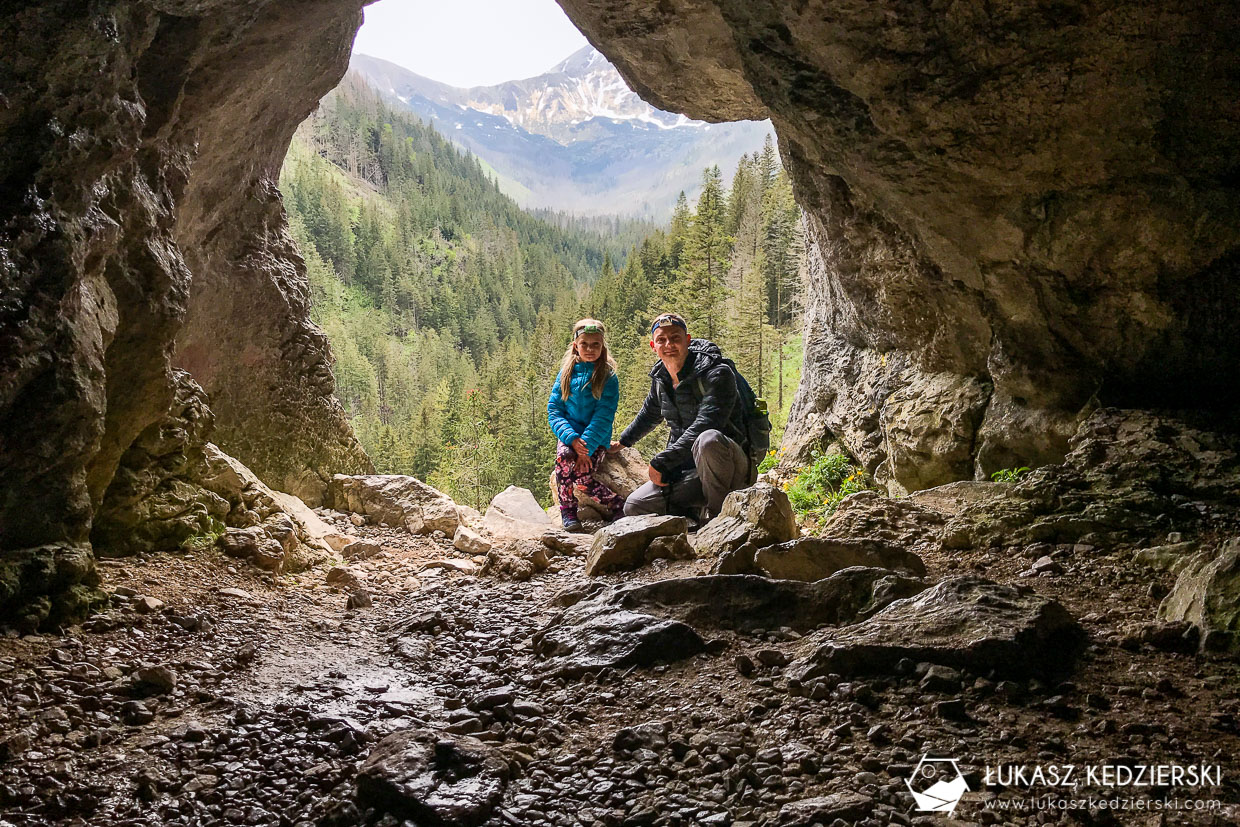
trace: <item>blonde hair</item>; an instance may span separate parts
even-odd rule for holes
[[[606,332],[604,323],[596,319],[586,318],[577,321],[573,327],[573,337],[563,358],[560,369],[560,396],[566,402],[571,392],[572,367],[580,360],[575,348],[575,344],[580,330],[588,326],[597,327],[604,340],[600,356],[594,364],[594,369],[590,384],[592,395],[599,400],[609,376],[616,371],[616,364],[610,355],[605,340]]]

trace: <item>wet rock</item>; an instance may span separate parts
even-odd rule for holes
[[[843,625],[871,615],[895,600],[919,593],[927,586],[921,581],[883,569],[850,568],[813,583],[787,580],[774,580],[755,575],[717,575],[659,580],[648,584],[618,586],[591,598],[591,602],[677,619],[695,627],[723,628],[746,632],[762,629],[788,628],[803,633],[824,625]]]
[[[719,515],[696,533],[692,543],[698,556],[716,560],[711,573],[722,574],[752,573],[752,558],[753,550],[796,538],[798,532],[792,508],[787,496],[781,489],[767,483],[759,483],[748,488],[732,492],[726,497]]]
[[[483,518],[483,526],[497,538],[509,540],[540,540],[544,532],[553,526],[552,521],[529,490],[515,486],[510,486],[492,499]]]
[[[374,604],[369,591],[364,588],[358,587],[349,592],[346,602],[346,610],[353,610],[370,607]]]
[[[777,823],[791,827],[800,827],[818,823],[831,826],[838,819],[849,823],[859,821],[868,815],[873,804],[869,797],[855,792],[843,792],[834,794],[787,803],[780,810]]]
[[[532,637],[535,653],[546,660],[542,671],[549,676],[573,677],[610,667],[646,666],[677,661],[705,651],[707,644],[694,629],[683,623],[626,610],[593,601],[584,601],[568,609]]]
[[[120,711],[121,720],[126,724],[132,726],[144,725],[153,721],[155,717],[154,713],[144,702],[137,700],[132,700],[124,703]]]
[[[618,730],[612,740],[612,748],[617,751],[635,751],[641,749],[645,749],[658,752],[668,746],[667,738],[668,728],[664,722],[648,722]]]
[[[1205,550],[1194,555],[1183,567],[1171,591],[1159,606],[1159,618],[1169,621],[1187,621],[1201,630],[1202,635],[1214,635],[1214,649],[1233,648],[1240,644],[1240,538],[1232,538],[1217,549]],[[1225,641],[1226,645],[1221,647],[1217,641]]]
[[[462,519],[456,503],[447,495],[411,476],[399,475],[368,475],[348,476],[339,474],[334,476],[328,488],[328,498],[336,509],[364,515],[373,523],[404,528],[414,534],[426,534],[437,530],[452,536]]]
[[[923,560],[917,555],[883,541],[864,538],[851,538],[805,537],[758,550],[754,558],[755,566],[763,573],[773,578],[809,581],[819,580],[843,569],[856,566],[894,570],[916,577],[925,577],[927,572]]]
[[[459,525],[453,537],[453,546],[458,550],[468,554],[481,556],[486,554],[493,548],[492,544],[477,532],[465,525]]]
[[[592,576],[613,571],[637,568],[657,558],[649,557],[652,541],[660,537],[673,537],[687,533],[687,522],[683,517],[650,515],[652,516],[627,517],[601,529],[595,536],[585,564],[585,574]],[[655,553],[664,553],[669,550],[664,543],[654,548]]]
[[[378,743],[359,768],[357,778],[357,802],[363,808],[373,808],[400,818],[409,818],[429,827],[470,827],[488,820],[501,799],[510,777],[509,764],[500,754],[482,742],[470,737],[449,738],[430,730],[405,730],[388,736]]]
[[[977,577],[965,576],[946,580],[912,598],[897,601],[861,623],[807,637],[798,659],[787,670],[788,677],[803,681],[832,673],[843,675],[889,672],[904,658],[1011,677],[1052,676],[1070,671],[1086,637],[1076,620],[1056,601],[1039,596],[1027,587],[1000,585]]]

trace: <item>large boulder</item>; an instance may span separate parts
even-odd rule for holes
[[[625,499],[648,479],[648,465],[636,448],[624,447],[615,454],[608,454],[600,464],[596,465],[591,475],[594,479],[602,483]],[[603,521],[611,518],[610,513],[606,513],[591,499],[578,489],[575,493],[579,509],[579,515],[582,519]],[[551,495],[552,509],[559,511],[558,487],[555,483],[553,470],[548,482]]]
[[[853,623],[878,611],[893,601],[914,595],[926,588],[925,582],[886,570],[873,568],[852,568],[815,582],[776,580],[754,575],[716,575],[658,580],[653,583],[618,586],[591,596],[589,602],[681,621],[696,628],[729,629],[742,632],[788,628],[805,633],[824,625],[837,626]]]
[[[376,524],[403,527],[413,534],[424,534],[438,530],[452,537],[462,521],[461,513],[456,503],[447,495],[411,476],[401,475],[334,475],[328,490],[328,496],[334,508],[367,516]]]
[[[1030,588],[998,584],[972,575],[948,579],[915,596],[899,600],[860,623],[808,636],[800,648],[800,656],[786,670],[789,677],[804,681],[829,674],[849,675],[891,672],[902,659],[944,665],[984,675],[992,674],[1015,678],[1060,676],[1070,672],[1087,638],[1080,625],[1057,601],[1039,596]]]
[[[192,474],[193,482],[218,496],[228,504],[229,510],[223,522],[229,527],[218,539],[219,546],[228,554],[248,560],[261,568],[276,571],[300,571],[320,561],[352,540],[324,522],[296,496],[272,490],[241,462],[209,443],[204,447],[204,461]],[[254,536],[252,541],[245,539],[247,534]]]
[[[510,486],[493,498],[483,518],[483,526],[495,537],[505,540],[539,540],[543,533],[555,525],[529,490],[515,486]]]
[[[555,618],[533,636],[534,652],[547,661],[541,670],[549,676],[574,677],[606,668],[624,668],[674,662],[698,654],[706,649],[706,643],[693,628],[682,622],[624,609],[604,602],[592,600],[577,603]]]
[[[448,736],[439,730],[401,730],[388,736],[377,744],[359,768],[357,775],[357,799],[361,808],[373,808],[401,819],[411,819],[427,827],[473,827],[488,820],[503,797],[510,775],[509,763],[491,747],[476,739],[465,736]]]
[[[810,581],[820,580],[844,569],[856,566],[900,571],[916,577],[925,577],[927,572],[923,560],[917,555],[883,541],[864,538],[831,538],[806,537],[760,549],[755,553],[754,562],[757,569],[771,578]]]
[[[585,574],[592,576],[618,570],[638,568],[659,557],[692,556],[692,550],[687,543],[687,523],[684,517],[649,515],[623,518],[597,532],[585,564]],[[684,543],[674,542],[681,536],[686,536]]]
[[[752,571],[753,554],[759,548],[791,540],[798,535],[794,512],[787,496],[782,490],[768,483],[759,483],[751,487],[732,492],[725,498],[720,514],[697,533],[692,542],[697,556],[716,560],[711,572],[719,574],[747,573]]]
[[[1205,647],[1214,650],[1235,650],[1240,642],[1240,538],[1231,538],[1219,548],[1200,551],[1185,562],[1171,591],[1159,606],[1159,618],[1169,621],[1187,621],[1199,628]]]

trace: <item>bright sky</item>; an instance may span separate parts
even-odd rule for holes
[[[388,60],[426,77],[460,87],[487,85],[539,75],[588,43],[554,0],[381,0],[365,8],[365,21],[357,36],[353,51]]]

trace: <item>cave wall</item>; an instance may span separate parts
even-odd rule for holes
[[[60,1],[5,6],[0,13],[0,223],[0,616],[29,609],[36,622],[54,621],[89,604],[95,575],[87,537],[121,458],[142,431],[165,415],[173,401],[172,359],[189,369],[211,396],[218,441],[275,485],[313,498],[329,474],[370,469],[333,397],[326,340],[308,318],[304,268],[289,239],[275,183],[292,131],[343,74],[360,14],[360,0],[309,0],[297,4],[232,0],[163,0],[87,3]]]
[[[1240,356],[1240,327],[1229,322],[1240,308],[1239,94],[1238,2],[934,2],[911,0],[660,0],[559,0],[563,8],[641,94],[656,105],[709,121],[770,116],[808,221],[813,250],[805,372],[786,443],[794,450],[824,436],[838,438],[896,492],[1010,467],[1057,461],[1078,421],[1097,404],[1194,407],[1234,405]]]

